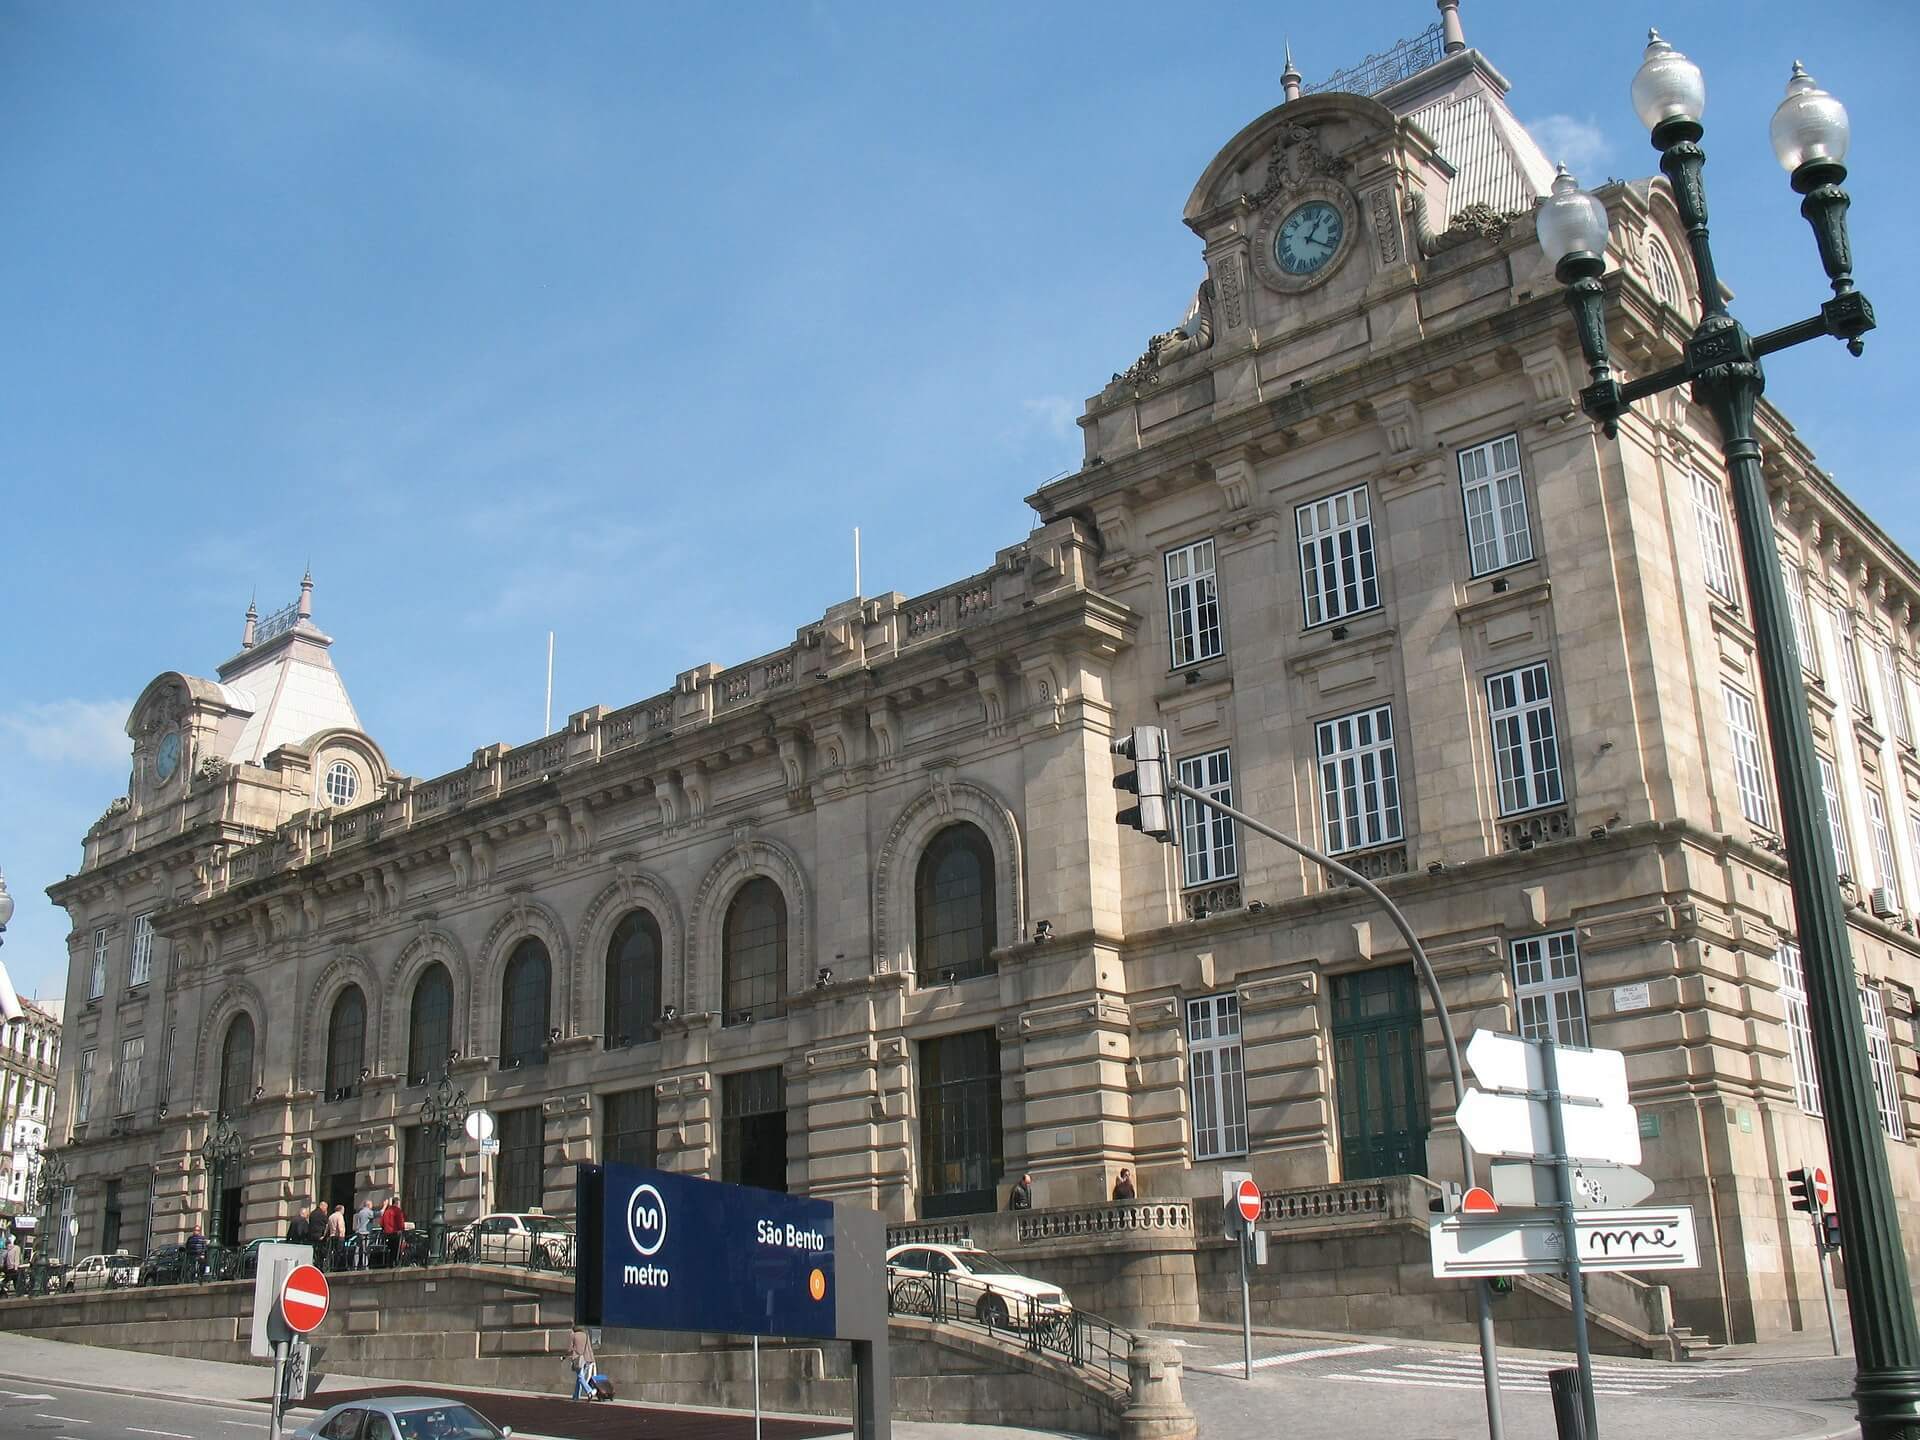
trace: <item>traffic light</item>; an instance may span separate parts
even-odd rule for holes
[[[1830,1251],[1838,1251],[1841,1247],[1840,1228],[1837,1213],[1825,1210],[1820,1216],[1821,1242],[1824,1249]]]
[[[1137,795],[1137,804],[1118,810],[1117,821],[1162,842],[1170,841],[1172,832],[1166,781],[1166,733],[1158,727],[1134,727],[1129,734],[1114,741],[1111,747],[1114,753],[1134,762],[1136,769],[1115,775],[1114,788]]]
[[[1514,1289],[1514,1281],[1512,1275],[1496,1275],[1487,1278],[1488,1287],[1491,1293],[1496,1296],[1507,1296],[1512,1294]]]
[[[1797,1168],[1787,1172],[1792,1209],[1812,1214],[1818,1207],[1813,1195],[1813,1182],[1811,1172],[1805,1168]]]

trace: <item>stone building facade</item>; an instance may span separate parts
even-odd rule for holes
[[[196,1148],[221,1109],[245,1136],[245,1160],[220,1177],[237,1237],[272,1233],[296,1201],[399,1190],[419,1218],[434,1184],[419,1104],[443,1071],[500,1119],[498,1159],[453,1147],[448,1207],[570,1207],[573,1163],[611,1157],[870,1203],[901,1220],[991,1208],[1026,1170],[1042,1206],[1100,1201],[1126,1165],[1147,1195],[1213,1195],[1220,1167],[1249,1168],[1268,1189],[1454,1167],[1450,1086],[1406,953],[1364,897],[1256,839],[1185,815],[1178,850],[1116,827],[1111,739],[1135,723],[1167,726],[1183,774],[1383,879],[1426,938],[1459,1028],[1540,1031],[1625,1050],[1658,1195],[1696,1207],[1705,1262],[1672,1284],[1688,1323],[1736,1338],[1797,1327],[1819,1284],[1780,1175],[1824,1150],[1743,589],[1711,419],[1677,393],[1641,407],[1608,442],[1577,411],[1578,347],[1530,221],[1551,170],[1504,102],[1508,82],[1450,26],[1420,63],[1353,92],[1299,90],[1226,143],[1185,203],[1204,273],[1188,317],[1086,403],[1084,467],[1029,497],[1043,521],[975,574],[927,595],[855,597],[806,622],[772,655],[685,671],[664,694],[571,715],[564,730],[421,781],[394,772],[358,723],[312,620],[310,589],[210,680],[163,674],[132,711],[133,780],[87,838],[83,869],[50,892],[75,920],[63,1088],[84,1085],[81,1057],[139,1067],[124,1109],[61,1114],[86,1248],[108,1183],[153,1194],[153,1240],[173,1238],[212,1207]],[[1920,763],[1914,751],[1917,568],[1821,471],[1783,414],[1764,411],[1766,457],[1830,779],[1885,1121],[1910,1247],[1920,1232],[1913,991],[1920,982]],[[1607,186],[1611,341],[1630,370],[1672,362],[1692,324],[1675,207],[1660,179]]]
[[[32,1182],[37,1170],[37,1158],[53,1123],[60,1052],[62,1002],[21,999],[22,1016],[0,1024],[0,1229],[7,1228],[11,1217],[31,1212],[34,1200]]]

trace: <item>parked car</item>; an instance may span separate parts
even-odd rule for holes
[[[1057,1285],[1023,1275],[988,1251],[971,1247],[908,1243],[891,1248],[886,1255],[890,1286],[900,1279],[925,1279],[930,1302],[937,1290],[945,1305],[970,1307],[980,1322],[999,1327],[1071,1314],[1072,1304]]]
[[[477,1263],[521,1264],[544,1269],[572,1269],[575,1239],[572,1229],[561,1219],[537,1211],[524,1213],[492,1213],[449,1235],[448,1253],[456,1260]]]
[[[189,1274],[190,1256],[184,1245],[168,1244],[156,1247],[141,1261],[136,1282],[143,1286],[180,1283],[200,1277]]]
[[[511,1440],[512,1427],[497,1427],[468,1405],[441,1397],[418,1395],[381,1397],[338,1404],[292,1435],[291,1440]]]
[[[98,1254],[83,1258],[66,1273],[62,1287],[69,1293],[126,1287],[139,1283],[140,1264],[126,1251],[117,1251],[110,1255]]]

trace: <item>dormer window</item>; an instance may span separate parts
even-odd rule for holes
[[[327,769],[323,784],[323,793],[326,804],[337,808],[350,804],[358,794],[359,778],[356,768],[347,760],[336,760]]]

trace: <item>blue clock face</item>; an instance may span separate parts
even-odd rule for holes
[[[158,782],[165,783],[171,778],[178,766],[181,741],[178,731],[170,731],[160,739],[155,755],[155,772]]]
[[[1312,275],[1325,266],[1338,251],[1344,232],[1344,217],[1337,207],[1325,201],[1310,201],[1301,205],[1285,218],[1275,234],[1273,245],[1275,262],[1288,274],[1299,276]]]

